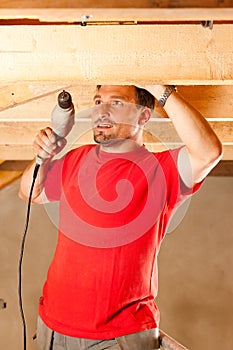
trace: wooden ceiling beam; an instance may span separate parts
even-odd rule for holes
[[[120,7],[127,8],[180,8],[205,7],[209,8],[216,7],[232,7],[232,1],[230,0],[168,0],[150,1],[152,0],[118,0],[117,2],[113,0],[88,0],[90,1],[82,0],[77,1],[69,0],[52,0],[48,1],[42,0],[1,0],[0,5],[1,8],[81,8],[79,7],[108,8]]]
[[[3,159],[10,160],[31,160],[35,157],[34,156],[32,149],[32,145],[21,143],[23,144],[18,144],[4,145],[0,144],[0,154]],[[225,145],[223,146],[224,150],[223,158],[221,159],[228,161],[232,161],[233,159],[233,146],[232,144],[230,145]],[[162,144],[150,143],[145,143],[145,146],[151,151],[155,152],[159,152],[164,150],[168,148],[166,146],[165,148]],[[85,144],[83,143],[78,143],[73,145],[73,147],[77,147]],[[170,148],[174,148],[179,145],[178,144],[174,145],[170,144]]]
[[[1,180],[1,173],[4,178],[4,175],[7,171],[9,175],[10,173],[10,179],[8,177],[8,180],[12,180],[12,173],[17,175],[22,173],[22,172],[30,162],[29,160],[21,160],[15,161],[17,160],[13,160],[11,161],[5,161],[2,163],[0,163],[0,182]],[[232,177],[233,175],[233,160],[229,161],[230,160],[221,160],[214,169],[210,172],[209,176],[219,176]],[[1,182],[0,184],[0,189],[1,187]]]
[[[198,84],[211,85],[220,85],[233,84],[233,62],[232,58],[233,46],[233,26],[229,24],[216,25],[212,30],[195,25],[118,25],[88,26],[84,27],[72,25],[68,26],[62,25],[40,26],[0,26],[0,33],[1,38],[0,47],[1,82],[33,80],[56,80],[62,82],[69,80],[81,84],[133,84],[137,83],[141,85],[159,83],[186,85]]]
[[[44,85],[40,82],[19,82],[15,84],[11,83],[0,88],[1,97],[0,126],[0,159],[10,160],[19,159],[30,159],[33,157],[32,150],[32,142],[38,130],[50,124],[50,120],[51,112],[56,103],[58,93],[64,88],[68,90],[71,94],[75,105],[77,123],[70,141],[71,145],[79,143],[83,144],[93,142],[92,138],[91,125],[88,119],[90,114],[93,103],[93,96],[95,92],[95,86],[74,84],[76,85],[60,85],[55,82],[48,82]],[[228,160],[233,159],[233,121],[232,114],[233,86],[207,86],[179,86],[178,90],[186,99],[206,117],[220,138],[224,145],[225,152],[224,159]],[[161,119],[163,109],[156,108],[153,121],[147,127],[148,132],[145,136],[145,140],[148,146],[152,150],[160,150],[166,147],[174,147],[179,145],[179,139],[168,120]]]
[[[11,120],[24,119],[31,121],[36,119],[49,118],[53,107],[56,103],[58,93],[65,89],[70,92],[77,112],[92,107],[93,103],[93,97],[95,93],[95,85],[85,85],[75,84],[71,81],[66,81],[66,83],[46,81],[20,81],[16,82],[9,82],[0,86],[0,120]],[[232,113],[233,107],[233,85],[198,85],[186,86],[178,85],[178,90],[186,100],[202,113],[207,118],[219,118],[224,119],[233,117]],[[163,112],[159,109],[159,113]]]
[[[43,128],[50,125],[49,121],[27,122],[18,121],[20,122],[2,122],[0,125],[0,158],[6,160],[29,159],[33,159],[32,147],[32,143],[38,131]],[[144,136],[144,140],[149,149],[153,151],[160,151],[164,149],[177,147],[182,144],[179,138],[169,120],[165,121],[152,120],[152,121],[148,123]],[[67,149],[70,149],[82,144],[93,143],[91,126],[91,122],[80,118],[80,119],[76,121],[76,124],[68,138],[68,144]],[[210,123],[224,145],[225,154],[223,159],[228,160],[233,160],[233,143],[232,139],[233,129],[233,122],[228,122],[224,124],[221,122]]]
[[[210,172],[209,176],[227,176],[225,177],[231,176],[232,178],[233,174],[233,161],[223,160],[221,161],[220,161],[214,169]]]
[[[1,128],[0,135],[0,144],[4,144],[8,145],[15,144],[32,144],[35,136],[38,131],[43,128],[50,125],[50,121],[23,121],[5,122],[5,121],[0,123]],[[151,141],[152,142],[174,143],[181,143],[180,139],[176,133],[169,119],[160,118],[156,119],[151,118],[145,128],[152,136]],[[228,143],[233,142],[233,120],[230,122],[209,122],[222,142]],[[83,143],[90,142],[92,138],[92,132],[90,137],[89,132],[91,129],[91,123],[90,119],[80,118],[76,120],[76,129],[73,134],[72,138],[77,141],[82,137]]]
[[[155,22],[182,22],[204,21],[208,20],[225,22],[226,21],[233,21],[233,8],[173,8],[172,10],[168,8],[89,8],[87,7],[83,8],[24,8],[26,9],[19,8],[15,9],[7,8],[0,8],[0,24],[4,23],[7,24],[7,19],[11,23],[20,23],[23,19],[25,25],[27,19],[29,24],[38,24],[46,22],[51,23],[75,23],[77,24],[85,21],[89,24],[112,22],[115,23],[123,23],[125,22],[134,24],[138,23]]]

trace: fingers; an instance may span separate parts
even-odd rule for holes
[[[43,129],[37,134],[33,144],[34,151],[36,155],[43,159],[47,159],[51,158],[62,150],[66,144],[66,140],[64,139],[60,139],[57,143],[57,139],[51,128],[47,127],[47,128]]]

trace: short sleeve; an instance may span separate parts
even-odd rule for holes
[[[165,151],[157,154],[157,157],[163,170],[165,176],[167,188],[166,192],[167,206],[171,209],[182,203],[186,199],[193,194],[198,191],[202,184],[204,180],[199,183],[197,183],[192,187],[190,188],[186,186],[179,174],[178,167],[178,157],[181,147],[174,149]]]

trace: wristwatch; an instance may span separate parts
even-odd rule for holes
[[[160,97],[158,101],[158,106],[159,106],[163,107],[165,104],[168,98],[171,94],[172,92],[176,91],[176,86],[174,85],[167,85],[165,90],[163,94]]]

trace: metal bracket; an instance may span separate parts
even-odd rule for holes
[[[203,27],[205,28],[209,28],[211,31],[213,28],[213,20],[208,20],[206,21],[202,21],[200,22]]]
[[[87,25],[87,21],[91,19],[93,16],[94,15],[88,14],[87,15],[83,15],[81,18],[82,20],[80,24],[82,26],[86,26]]]
[[[7,303],[2,299],[0,297],[0,309],[5,309],[7,307]]]

